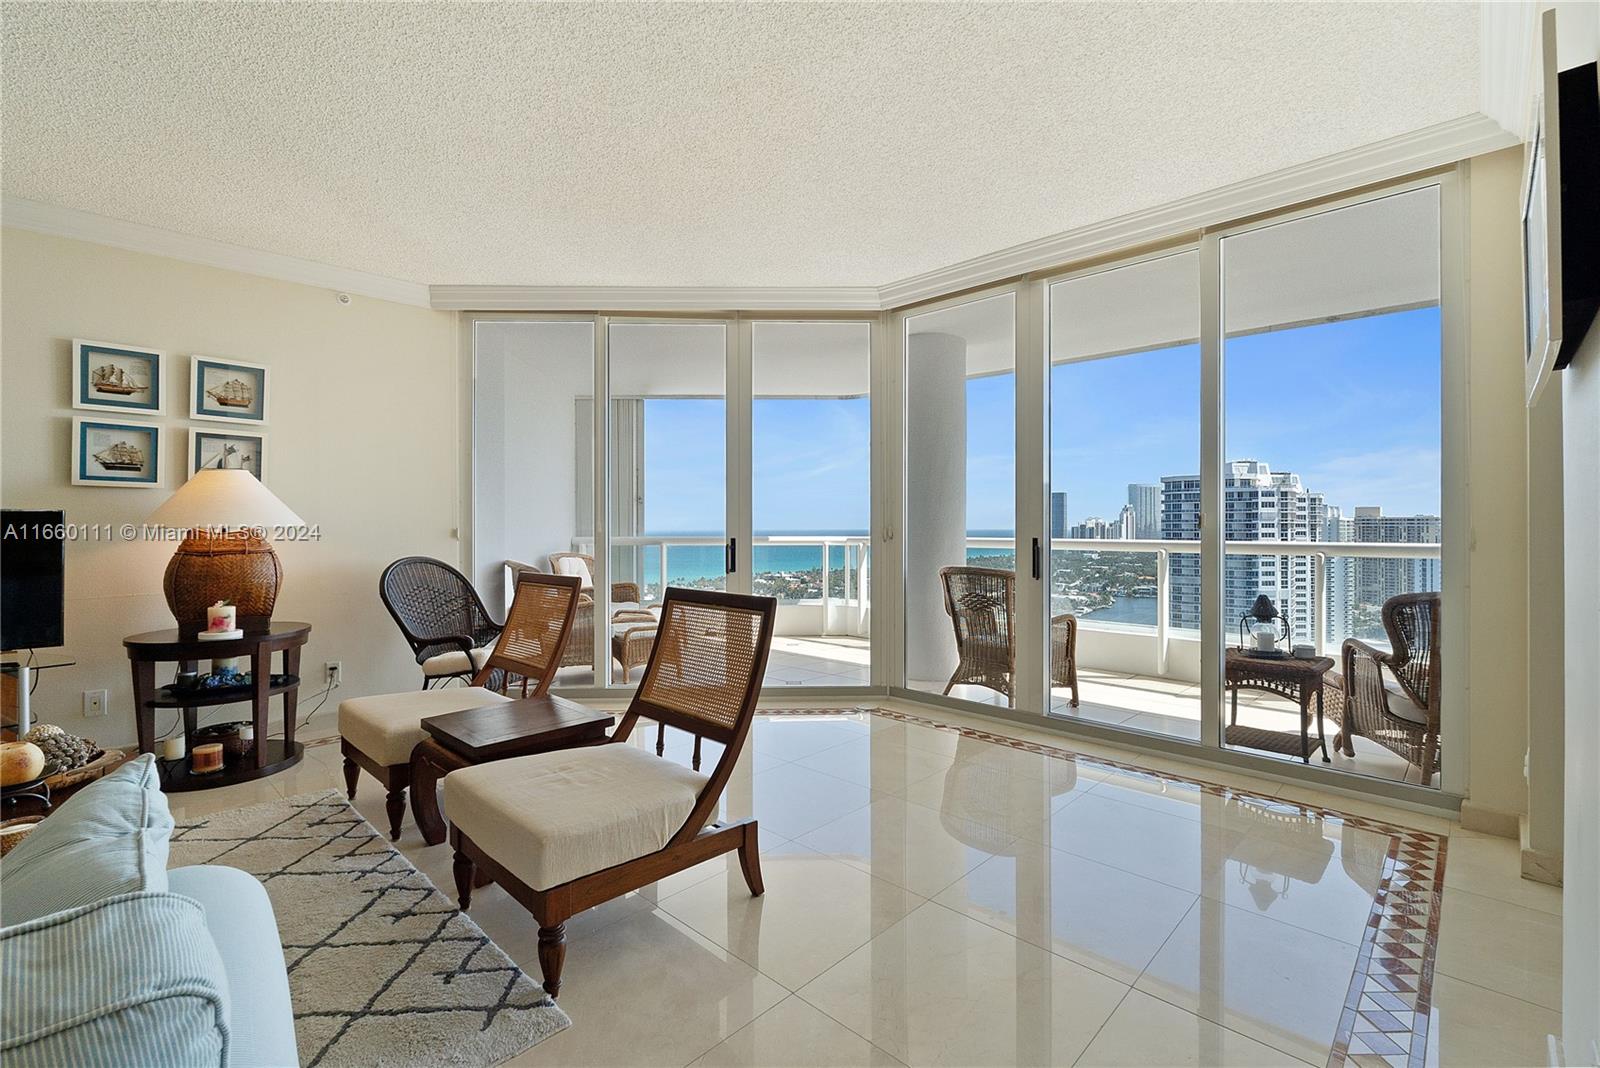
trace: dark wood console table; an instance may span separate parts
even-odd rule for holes
[[[123,639],[132,667],[139,752],[156,752],[156,709],[181,709],[186,745],[182,760],[162,761],[163,789],[172,792],[209,789],[265,777],[299,763],[304,747],[295,741],[301,651],[311,631],[310,623],[274,620],[261,629],[249,630],[240,638],[220,641],[202,641],[190,630],[171,629],[134,635]],[[250,701],[255,740],[253,751],[215,773],[193,774],[190,763],[199,709],[244,701]],[[156,687],[156,664],[173,661],[179,671],[196,671],[200,661],[235,657],[248,658],[251,683],[246,686],[221,689],[176,691],[172,686]],[[284,738],[267,739],[268,706],[272,696],[283,697]],[[281,652],[283,679],[275,686],[272,681],[272,654]]]

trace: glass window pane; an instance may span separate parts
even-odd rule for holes
[[[906,673],[909,687],[991,704],[1013,704],[1012,654],[1017,624],[1010,610],[1015,579],[1015,296],[1009,292],[906,319],[907,384]],[[946,610],[946,581],[952,584],[956,615]]]
[[[1161,543],[1197,540],[1200,356],[1198,342],[1198,253],[1188,252],[1063,280],[1051,286],[1049,312],[1051,611],[1051,714],[1198,741],[1200,736],[1198,556]],[[1071,665],[1063,640],[1069,618],[1077,625]],[[1147,549],[1120,550],[1116,543],[1136,540],[1151,543]]]
[[[473,579],[486,603],[503,613],[513,590],[506,565],[514,561],[549,571],[551,553],[593,552],[594,523],[593,494],[594,326],[588,322],[536,322],[481,320],[474,325],[473,491],[474,495],[473,558],[477,563]],[[555,686],[592,685],[593,645],[570,639]]]
[[[653,608],[667,586],[723,590],[726,585],[726,408],[725,399],[726,327],[722,324],[613,322],[609,329],[611,440],[610,503],[611,599],[608,642],[614,684],[639,680],[648,650]]]
[[[766,672],[766,685],[848,686],[868,684],[870,663],[868,641],[870,482],[870,323],[759,322],[752,324],[753,574],[753,592],[778,597],[777,634]]]
[[[1353,727],[1353,756],[1334,755],[1333,767],[1354,773],[1437,783],[1437,775],[1421,773],[1427,747],[1437,748],[1440,692],[1425,676],[1439,665],[1429,622],[1439,610],[1441,519],[1441,331],[1438,188],[1426,187],[1246,232],[1222,241],[1226,412],[1224,621],[1230,646],[1250,646],[1269,627],[1282,638],[1277,647],[1302,646],[1323,659],[1305,680],[1311,712],[1320,689],[1330,741],[1340,726]],[[1259,687],[1263,673],[1235,652],[1227,669],[1227,740],[1235,746],[1300,755],[1299,681],[1269,692]],[[1393,625],[1416,638],[1407,664],[1380,665],[1377,657],[1392,648],[1385,607]],[[1338,543],[1344,551],[1252,552],[1248,545],[1263,541]],[[1281,619],[1241,622],[1263,596]],[[1351,708],[1346,709],[1343,657],[1353,665]]]

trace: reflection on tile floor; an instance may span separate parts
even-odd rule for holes
[[[1515,879],[1517,846],[1368,802],[1343,815],[1336,801],[1297,803],[1298,789],[1254,781],[1242,789],[1065,750],[1021,728],[1009,736],[924,712],[807,709],[763,713],[725,794],[724,815],[758,817],[767,894],[752,900],[732,856],[715,859],[571,920],[562,1004],[575,1026],[512,1061],[517,1064],[807,1065],[984,1064],[1545,1064],[1547,1035],[1559,1030],[1559,892]],[[175,811],[187,815],[342,785],[337,743],[312,745],[302,765],[265,781],[171,798]],[[472,916],[514,959],[537,974],[535,924],[522,908],[493,886],[475,894]],[[449,847],[425,847],[408,817],[399,848],[440,887],[452,886]],[[355,806],[374,824],[385,824],[383,789],[363,774]],[[1446,840],[1469,861],[1470,882],[1445,874]],[[667,732],[667,758],[689,762],[688,737]],[[631,743],[654,748],[656,731],[639,730]]]

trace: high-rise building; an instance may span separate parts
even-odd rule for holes
[[[1088,517],[1080,523],[1072,525],[1069,529],[1071,538],[1124,540],[1134,538],[1135,523],[1134,512],[1132,506],[1123,506],[1116,520],[1108,521],[1098,517]]]
[[[1227,463],[1224,474],[1224,535],[1228,541],[1313,541],[1323,536],[1325,507],[1322,495],[1307,490],[1296,473],[1273,472],[1264,461],[1244,460]],[[1257,595],[1266,594],[1289,623],[1297,643],[1312,635],[1313,591],[1313,561],[1309,555],[1229,554],[1224,563],[1224,621],[1230,628],[1251,608]],[[1175,475],[1162,478],[1162,536],[1169,539],[1199,540],[1199,475]],[[1173,553],[1170,562],[1172,626],[1188,629],[1200,628],[1200,563],[1198,553]]]
[[[1127,486],[1128,504],[1133,510],[1135,521],[1133,536],[1139,539],[1158,539],[1161,535],[1161,486],[1154,484],[1132,483]]]
[[[1120,511],[1116,525],[1116,533],[1112,536],[1126,540],[1137,537],[1137,514],[1133,505],[1124,505]]]
[[[1352,630],[1356,600],[1356,558],[1330,555],[1327,559],[1327,574],[1324,585],[1326,602],[1327,644],[1331,646],[1354,634]],[[1325,542],[1355,542],[1355,519],[1343,514],[1339,507],[1327,507],[1322,538]]]
[[[1436,558],[1358,558],[1353,565],[1354,600],[1351,623],[1359,637],[1382,637],[1381,607],[1388,598],[1407,593],[1441,590],[1440,560]],[[1441,542],[1442,518],[1428,515],[1384,516],[1380,507],[1357,507],[1352,524],[1354,541],[1395,544]]]
[[[1118,528],[1116,524],[1110,523],[1099,517],[1090,516],[1085,518],[1082,522],[1072,525],[1069,529],[1071,538],[1078,539],[1108,539],[1117,537]]]
[[[1067,538],[1069,529],[1067,495],[1065,491],[1051,492],[1051,538]]]

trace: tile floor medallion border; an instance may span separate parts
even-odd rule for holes
[[[1306,815],[1386,836],[1390,842],[1327,1065],[1331,1068],[1346,1064],[1390,1068],[1421,1068],[1425,1061],[1448,838],[1440,835],[1316,805],[1267,796],[1247,790],[975,728],[955,725],[897,710],[867,706],[824,708],[761,708],[758,715],[808,716],[865,713],[1032,753],[1197,788],[1213,796],[1256,801],[1273,806],[1292,807]]]

